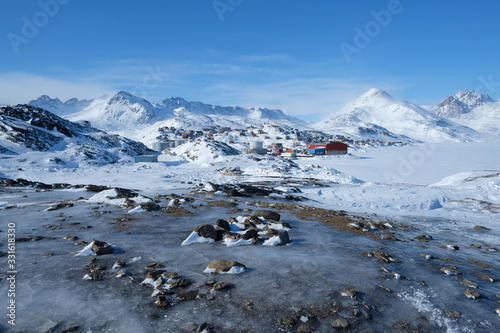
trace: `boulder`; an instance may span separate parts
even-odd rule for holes
[[[108,243],[97,240],[93,240],[92,245],[92,251],[98,255],[112,254],[114,251],[113,249]]]
[[[140,206],[143,210],[150,211],[156,211],[160,210],[161,207],[157,204],[154,202],[149,202],[145,203],[141,203]]]
[[[217,233],[215,229],[212,225],[206,224],[205,225],[201,225],[196,227],[194,230],[198,235],[202,237],[207,238],[217,239]]]
[[[287,231],[279,231],[278,234],[279,240],[280,238],[281,245],[283,245],[287,244],[291,242],[289,235]]]
[[[222,219],[218,219],[215,223],[216,227],[221,230],[227,231],[231,231],[230,225],[228,221]]]
[[[242,236],[243,239],[249,239],[258,238],[259,236],[258,230],[256,229],[250,229],[246,231]]]
[[[155,304],[157,307],[164,308],[168,308],[170,305],[170,303],[165,296],[158,296],[155,302]]]
[[[272,211],[266,210],[255,210],[252,214],[252,216],[257,217],[262,217],[267,220],[279,221],[281,217],[280,214]]]
[[[233,267],[241,267],[246,268],[246,266],[236,261],[224,260],[212,260],[208,263],[207,268],[212,269],[214,269],[219,272],[226,272],[230,271]]]

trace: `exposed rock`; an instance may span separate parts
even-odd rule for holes
[[[107,243],[102,241],[97,240],[93,240],[91,250],[98,255],[112,254],[114,251],[112,247]]]
[[[427,260],[434,259],[436,258],[434,256],[430,254],[426,254],[422,253],[422,254],[419,255]]]
[[[225,290],[230,288],[231,284],[228,282],[217,282],[213,284],[212,289],[212,290],[216,291],[220,291]]]
[[[228,221],[222,219],[218,219],[215,223],[216,227],[221,230],[227,231],[231,231],[230,225]]]
[[[461,316],[460,312],[456,311],[449,310],[445,310],[446,315],[451,318],[460,318]]]
[[[65,236],[64,239],[70,241],[75,241],[79,238],[78,237],[73,235],[71,236]]]
[[[287,244],[291,242],[289,235],[287,231],[279,231],[278,234],[279,240],[280,238],[281,245],[283,245]]]
[[[201,237],[208,238],[217,239],[217,233],[215,229],[212,225],[206,224],[198,226],[193,230]]]
[[[331,323],[331,326],[336,329],[345,329],[349,327],[349,323],[346,319],[342,318],[340,318]]]
[[[461,280],[460,283],[461,284],[470,288],[478,288],[478,284],[474,282],[467,279],[463,279],[465,280]]]
[[[453,266],[445,266],[440,268],[440,271],[446,274],[447,275],[459,275],[460,273],[457,269],[457,267]]]
[[[279,221],[281,217],[280,214],[272,211],[266,210],[255,210],[252,214],[252,216],[257,217],[262,217],[267,220],[278,221]]]
[[[467,261],[476,265],[483,268],[491,268],[492,266],[483,262],[479,261],[469,258],[468,257]]]
[[[170,303],[165,296],[158,296],[155,302],[155,305],[158,307],[162,308],[166,308],[170,307],[171,304]]]
[[[483,226],[477,225],[475,227],[474,225],[474,230],[478,230],[476,231],[483,230],[490,230],[492,229]]]
[[[101,191],[109,190],[110,188],[106,186],[98,185],[86,185],[85,188],[88,192],[103,192]]]
[[[466,289],[464,292],[464,293],[466,297],[474,299],[478,299],[482,297],[477,291],[469,289]]]
[[[370,313],[366,310],[362,310],[363,317],[367,320],[371,319],[372,317]]]
[[[53,211],[65,208],[73,207],[74,205],[73,203],[69,202],[61,202],[54,205],[53,205],[46,209],[46,211]]]
[[[304,333],[314,332],[314,328],[310,325],[306,324],[302,324],[297,328],[297,332]]]
[[[374,256],[380,261],[386,263],[394,263],[399,261],[396,258],[389,254],[385,252],[378,250],[377,250],[373,252],[373,256]]]
[[[121,269],[116,272],[116,277],[119,278],[127,276],[131,275],[126,270],[122,269]]]
[[[179,273],[167,271],[163,271],[161,274],[161,277],[165,279],[179,279],[180,277]]]
[[[344,296],[348,296],[346,297],[357,298],[355,289],[349,288],[341,290],[341,295]]]
[[[343,306],[341,305],[343,304],[337,301],[334,301],[331,306],[328,310],[332,313],[336,313],[341,310]]]
[[[114,269],[121,268],[126,266],[126,263],[123,261],[117,261],[113,264],[112,268]]]
[[[96,271],[92,271],[84,275],[83,279],[85,280],[94,281],[99,281],[103,280],[104,276],[104,273],[100,270],[94,270]]]
[[[150,211],[159,211],[161,207],[157,204],[154,202],[148,202],[146,203],[141,203],[140,206],[143,210]]]
[[[284,326],[293,326],[297,324],[297,321],[294,319],[290,317],[284,317],[280,319],[280,324]]]
[[[429,235],[425,234],[421,234],[423,235],[420,235],[414,238],[417,240],[426,242],[433,239],[433,237]]]
[[[116,196],[110,199],[128,199],[138,197],[139,195],[138,193],[133,191],[133,190],[116,187],[114,189],[116,193]]]
[[[396,237],[392,234],[384,234],[386,235],[382,235],[382,239],[384,240],[395,241],[402,241]]]
[[[165,266],[161,264],[154,262],[152,262],[148,264],[147,263],[146,267],[153,268],[164,268]]]
[[[234,267],[240,267],[246,269],[246,266],[240,263],[235,261],[225,260],[213,260],[208,263],[207,268],[216,270],[218,272],[228,272]]]
[[[258,238],[259,236],[258,230],[251,228],[253,229],[248,229],[242,236],[243,239],[247,239]]]
[[[382,285],[378,285],[378,289],[379,288],[387,292],[392,292],[392,291],[391,289],[387,287]]]
[[[480,278],[487,281],[491,282],[495,282],[496,280],[496,279],[480,271],[474,271],[475,274]]]
[[[151,279],[156,280],[165,272],[167,271],[163,270],[158,270],[156,271],[151,271],[146,274],[146,279]]]
[[[169,287],[173,289],[177,288],[180,288],[189,286],[192,283],[190,279],[184,278],[178,278],[180,279],[175,279],[166,283],[171,286]]]
[[[442,245],[442,246],[452,250],[459,250],[459,246],[452,244],[446,244]]]
[[[213,326],[207,323],[202,323],[204,324],[199,325],[196,331],[198,333],[212,333],[214,328],[213,327]]]

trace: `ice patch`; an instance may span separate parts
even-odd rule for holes
[[[250,239],[238,239],[224,238],[223,243],[224,244],[229,247],[239,246],[244,245],[252,245],[253,243],[254,242]]]
[[[128,211],[128,213],[132,213],[145,212],[144,208],[143,210],[139,205],[138,207],[136,207]]]
[[[243,273],[244,271],[245,273],[245,267],[239,266],[232,266],[230,270],[225,272],[223,271],[217,271],[216,269],[207,267],[203,272],[209,274],[234,274],[234,275]]]
[[[95,203],[108,204],[118,206],[122,206],[126,204],[129,199],[137,204],[146,203],[153,201],[151,199],[140,195],[128,199],[122,198],[116,198],[118,194],[115,189],[108,189],[110,190],[105,190],[98,193],[84,201],[90,203]]]
[[[439,327],[445,327],[447,333],[466,332],[474,332],[473,328],[466,327],[461,325],[460,327],[455,325],[451,319],[447,318],[443,311],[439,309],[429,300],[429,296],[425,294],[424,290],[417,289],[412,292],[404,292],[398,293],[398,297],[409,303],[415,307],[418,312],[427,314],[431,321],[435,322]]]
[[[215,240],[211,238],[207,238],[200,236],[195,232],[193,232],[182,242],[181,246],[192,245],[190,244],[201,243],[213,243],[216,241]]]
[[[273,236],[264,242],[263,245],[268,246],[276,246],[281,245],[281,241],[279,236]]]

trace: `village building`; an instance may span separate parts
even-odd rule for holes
[[[340,142],[334,141],[336,142],[322,143],[312,143],[308,145],[308,152],[312,154],[319,155],[325,154],[326,155],[343,155],[347,154],[348,146],[347,144]]]

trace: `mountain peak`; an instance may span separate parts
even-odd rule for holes
[[[378,88],[373,88],[369,90],[360,97],[360,99],[371,99],[376,98],[391,99],[392,101],[393,97],[383,90]]]
[[[489,95],[485,94],[481,94],[473,90],[460,90],[454,97],[459,101],[463,103],[469,107],[469,108],[473,108],[483,104],[486,102],[490,102],[493,101]]]

